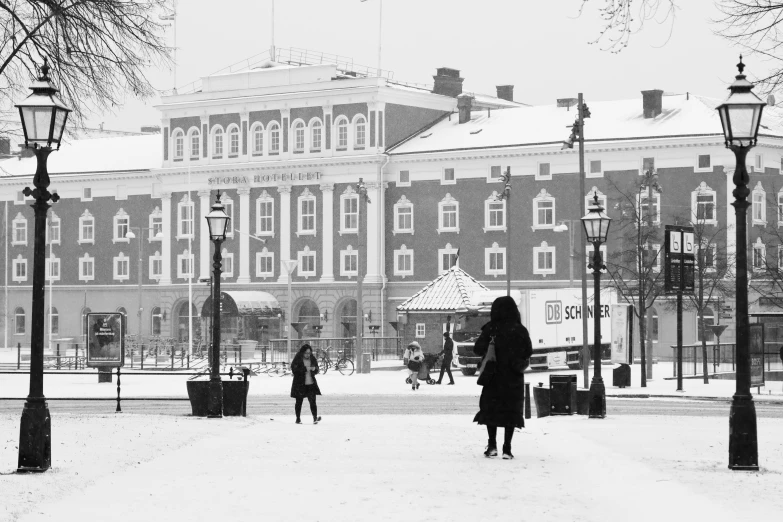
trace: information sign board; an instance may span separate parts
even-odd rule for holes
[[[695,254],[696,250],[694,228],[684,226],[666,225],[665,230],[665,294],[675,294],[679,291],[686,292],[692,292],[694,288]]]
[[[86,352],[87,356],[85,364],[89,367],[124,367],[124,342],[125,326],[124,315],[116,312],[110,313],[88,313],[85,318],[87,335]]]
[[[629,343],[631,338],[629,317],[631,313],[631,307],[627,304],[611,304],[611,363],[629,364],[631,362],[629,357],[630,349]]]
[[[753,387],[765,386],[764,359],[764,323],[753,323],[748,325],[749,329],[750,374],[750,386]]]

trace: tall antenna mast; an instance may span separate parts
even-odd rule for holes
[[[159,19],[165,21],[172,21],[173,29],[173,59],[174,63],[173,74],[173,94],[177,94],[176,86],[177,84],[177,41],[176,32],[177,0],[173,0],[172,10],[168,14],[159,15]]]

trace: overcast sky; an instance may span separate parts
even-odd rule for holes
[[[549,104],[582,91],[587,101],[638,98],[641,90],[658,88],[675,93],[689,92],[719,98],[727,96],[726,88],[733,79],[739,51],[714,34],[710,21],[719,15],[712,0],[680,0],[673,28],[671,19],[662,24],[647,22],[643,31],[632,38],[628,47],[618,54],[600,50],[599,44],[590,45],[603,26],[595,8],[605,5],[603,0],[589,0],[584,15],[577,17],[582,0],[383,0],[382,69],[393,71],[395,80],[430,84],[436,68],[445,66],[461,70],[465,90],[494,94],[496,85],[513,84],[515,100],[530,104]],[[271,0],[179,0],[176,32],[177,62],[176,82],[179,87],[269,49],[271,42]],[[294,47],[348,57],[356,64],[377,68],[379,11],[379,0],[279,0],[275,1],[275,43],[278,48]],[[155,99],[142,102],[130,99],[122,110],[89,119],[90,127],[104,122],[107,129],[137,131],[141,125],[160,124]],[[173,71],[151,70],[150,76],[156,88],[169,89],[174,85]],[[745,57],[749,76],[764,65],[755,57]],[[167,29],[167,39],[174,45],[173,28]]]

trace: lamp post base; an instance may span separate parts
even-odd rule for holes
[[[757,427],[755,406],[751,396],[735,395],[733,397],[730,411],[729,464],[729,469],[736,470],[758,471]]]
[[[23,473],[28,472],[46,472],[51,466],[51,419],[47,403],[43,397],[39,400],[27,400],[23,409],[20,426],[20,437],[17,472]]]
[[[606,414],[606,400],[605,387],[602,379],[594,377],[590,386],[588,399],[589,405],[589,418],[605,418]]]
[[[207,414],[208,418],[222,418],[222,409],[223,393],[222,380],[218,379],[216,380],[210,380],[208,393]]]

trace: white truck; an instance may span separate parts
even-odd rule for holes
[[[529,331],[533,349],[533,354],[530,361],[530,368],[535,370],[567,366],[571,369],[581,369],[579,351],[582,347],[582,309],[581,288],[512,290],[511,294],[517,304],[523,324]],[[481,331],[481,327],[489,321],[492,302],[498,297],[506,295],[506,291],[489,291],[473,294],[472,306],[456,311],[454,331],[452,335],[458,356],[457,363],[464,375],[474,375],[481,358],[474,354],[473,346]],[[601,318],[602,354],[610,349],[611,325],[610,317],[611,305],[617,303],[616,293],[612,289],[604,288],[601,292],[601,300],[599,312]],[[593,289],[589,288],[587,294],[588,346],[593,346],[594,308]]]

